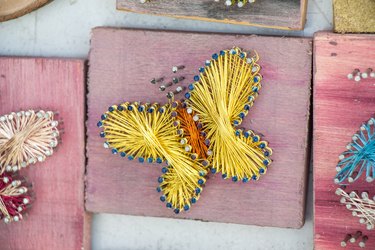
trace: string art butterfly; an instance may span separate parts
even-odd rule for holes
[[[260,67],[257,63],[258,55],[252,56],[236,47],[230,50],[223,50],[218,53],[213,54],[212,59],[206,61],[204,67],[199,69],[199,75],[194,76],[194,82],[188,86],[189,91],[185,95],[186,101],[178,102],[173,98],[165,105],[135,102],[131,103],[127,102],[110,106],[102,116],[97,125],[102,129],[100,136],[106,139],[103,147],[111,149],[112,153],[131,160],[138,159],[139,162],[166,164],[162,169],[162,175],[158,178],[159,186],[156,191],[163,193],[159,200],[166,202],[166,207],[173,209],[175,213],[188,210],[200,198],[209,169],[213,173],[221,172],[224,179],[230,178],[235,182],[241,180],[247,183],[250,179],[258,180],[260,176],[265,173],[271,161],[270,157],[272,152],[267,143],[252,131],[238,128],[244,118],[248,113],[261,87]]]
[[[28,191],[29,186],[22,177],[18,177],[16,173],[21,169],[38,162],[43,162],[47,157],[52,155],[54,149],[58,144],[59,131],[58,130],[58,121],[54,120],[54,113],[50,111],[39,111],[30,110],[26,111],[14,112],[0,117],[0,219],[7,223],[14,221],[18,221],[22,219],[22,214],[30,204],[32,199]]]

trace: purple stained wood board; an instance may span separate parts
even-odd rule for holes
[[[97,28],[92,31],[88,91],[88,114],[87,131],[88,137],[87,152],[88,156],[86,206],[89,211],[149,216],[195,219],[199,220],[270,226],[300,228],[304,222],[306,184],[308,157],[308,128],[310,100],[311,66],[311,40],[306,38],[286,38],[174,32],[105,28]],[[171,69],[173,65],[186,65],[181,72],[187,79],[183,85],[188,85],[206,59],[210,58],[212,54],[221,50],[231,48],[236,45],[248,50],[256,49],[261,57],[260,62],[264,76],[263,87],[255,104],[243,124],[246,128],[253,129],[264,136],[274,150],[273,163],[266,175],[260,181],[245,184],[222,180],[221,175],[210,175],[200,199],[190,211],[176,215],[159,201],[159,195],[156,191],[157,179],[161,174],[161,165],[142,164],[122,158],[103,148],[104,139],[99,137],[99,130],[96,125],[102,113],[106,111],[110,105],[128,101],[166,102],[165,94],[160,93],[157,86],[150,84],[150,78],[162,76],[168,78],[172,76]]]
[[[20,174],[32,183],[35,200],[25,219],[17,223],[8,224],[0,223],[0,249],[90,249],[90,216],[84,211],[85,136],[84,122],[85,112],[84,103],[85,93],[84,89],[85,84],[84,61],[80,60],[33,58],[0,57],[0,115],[29,109],[58,111],[63,123],[62,143],[57,146],[55,153],[44,162],[30,166],[25,170],[21,170]]]
[[[314,118],[313,142],[314,182],[314,236],[315,248],[324,250],[341,248],[340,243],[348,233],[352,234],[359,230],[370,237],[367,244],[367,249],[375,249],[375,232],[366,230],[364,225],[359,224],[359,218],[352,216],[351,211],[348,211],[344,205],[340,204],[340,198],[334,192],[339,186],[334,184],[333,180],[337,172],[335,168],[338,162],[339,155],[346,150],[346,145],[350,142],[352,137],[359,129],[362,123],[373,117],[375,110],[375,79],[362,80],[359,84],[347,79],[347,75],[357,68],[363,71],[370,67],[375,67],[375,51],[370,49],[375,46],[375,35],[343,35],[324,32],[315,34],[314,45]],[[347,192],[354,190],[361,192],[368,191],[371,197],[375,195],[374,184],[369,184],[361,179],[347,187]],[[348,244],[349,249],[359,249],[358,242],[354,244]]]

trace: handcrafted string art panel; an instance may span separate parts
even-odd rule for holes
[[[241,8],[242,7],[249,3],[253,3],[256,1],[254,0],[224,0],[225,5],[228,6],[236,5]],[[142,3],[145,3],[153,1],[158,1],[156,0],[139,0],[141,4]],[[214,0],[214,2],[220,2],[220,0]]]
[[[375,53],[366,49],[375,44],[375,36],[365,35],[345,35],[323,32],[316,34],[314,43],[315,49],[314,106],[314,160],[314,234],[315,249],[337,249],[344,247],[351,249],[374,249],[375,243],[375,200],[375,190],[373,185],[375,164],[375,131],[374,127],[375,99],[374,76],[372,68],[375,57]]]
[[[188,107],[183,107],[177,102],[167,104],[163,106],[157,104],[125,103],[118,105],[111,106],[98,123],[98,127],[103,127],[103,131],[99,134],[106,139],[104,147],[111,148],[113,154],[118,154],[131,160],[138,159],[139,162],[160,163],[166,162],[168,166],[162,169],[163,175],[157,179],[160,186],[156,189],[164,194],[159,199],[169,208],[174,208],[174,212],[178,213],[182,210],[187,211],[198,199],[206,180],[207,169],[211,169],[212,173],[221,172],[224,179],[230,177],[235,183],[239,180],[248,183],[249,179],[258,180],[260,175],[265,173],[267,167],[271,161],[268,157],[273,153],[265,141],[260,141],[260,137],[251,131],[235,130],[249,110],[260,88],[261,75],[259,73],[258,56],[247,57],[247,53],[236,47],[230,50],[223,50],[205,62],[205,66],[199,69],[200,75],[193,76],[195,83],[189,85],[189,92],[184,95],[188,100]],[[199,129],[196,124],[200,120],[201,128],[206,133],[206,139],[196,135]],[[203,143],[208,148],[206,154],[202,153]],[[197,157],[208,155],[208,161]],[[185,129],[180,130],[180,123]],[[185,132],[188,136],[184,137]],[[194,109],[195,115],[192,115]]]
[[[85,138],[84,134],[85,100],[84,95],[85,78],[84,61],[71,59],[28,58],[12,57],[0,57],[0,171],[0,219],[0,248],[5,250],[18,249],[43,249],[48,248],[57,250],[70,249],[90,249],[90,220],[84,209]]]
[[[102,28],[93,29],[92,47],[90,58],[88,93],[87,153],[88,157],[86,199],[87,211],[125,214],[130,215],[198,219],[198,220],[289,227],[300,227],[303,221],[304,185],[306,160],[308,105],[310,71],[305,67],[311,63],[309,39],[301,39],[247,36],[237,36],[218,34],[205,34]],[[224,47],[228,61],[237,58],[247,63],[247,58],[257,58],[254,50],[260,54],[259,61],[240,66],[243,72],[254,65],[262,65],[262,86],[256,99],[239,126],[225,126],[225,134],[243,146],[254,148],[254,153],[245,157],[260,157],[256,164],[242,167],[246,172],[246,177],[229,173],[222,169],[216,169],[216,175],[211,172],[214,158],[213,135],[205,124],[202,115],[189,104],[196,88],[204,84],[194,79],[194,75],[205,78],[205,72],[200,72],[199,67],[209,70],[206,61],[212,62],[224,59],[220,52]],[[129,148],[125,148],[125,157],[121,157],[121,149],[112,155],[112,146],[109,139],[100,137],[100,132],[109,131],[105,122],[109,117],[109,107],[113,107],[112,115],[119,113],[124,116],[137,113],[139,109],[118,111],[117,107],[125,103],[151,106],[158,104],[153,112],[158,113],[160,107],[171,106],[165,110],[172,116],[167,119],[169,125],[164,125],[179,144],[179,150],[190,163],[198,162],[197,166],[190,167],[195,173],[188,188],[187,197],[182,199],[190,202],[176,207],[172,203],[170,193],[163,184],[172,184],[162,177],[166,174],[178,175],[178,166],[168,162],[163,152],[149,163],[147,155],[130,153]],[[233,55],[229,52],[234,44],[245,49],[252,48],[251,52],[243,50],[247,57],[242,59],[240,53]],[[268,149],[267,144],[260,146],[262,141],[269,141],[273,150],[272,155],[266,156],[263,151]],[[250,80],[259,74],[248,71],[246,78],[251,86],[260,86]],[[245,139],[245,134],[250,128],[260,139],[255,143],[252,135]],[[228,107],[222,107],[219,113],[222,117],[227,117]],[[103,151],[103,143],[107,141],[110,149]],[[241,110],[249,103],[248,96],[242,104]],[[251,89],[246,89],[246,95],[253,95]],[[269,168],[262,162],[269,158]],[[99,120],[103,124],[101,130],[97,127]],[[297,105],[289,105],[291,97]],[[194,170],[198,165],[204,172]],[[219,58],[211,58],[215,51]],[[134,160],[127,160],[130,155],[134,156]],[[185,96],[187,92],[191,95],[189,100]],[[106,120],[101,119],[103,114],[107,115]],[[253,175],[257,177],[258,181],[252,180]],[[261,175],[262,169],[268,174]],[[230,156],[224,155],[220,161]],[[163,162],[158,164],[158,157]],[[190,183],[190,179],[183,182]],[[236,112],[238,117],[241,111]],[[277,208],[273,209],[276,202]],[[165,208],[172,205],[171,209]]]

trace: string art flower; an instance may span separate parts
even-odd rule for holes
[[[352,142],[347,145],[347,150],[339,156],[339,161],[336,167],[337,173],[334,179],[335,184],[339,184],[343,183],[347,181],[351,183],[359,179],[359,178],[365,171],[366,177],[366,182],[372,182],[375,177],[375,128],[374,126],[375,122],[375,118],[371,118],[366,123],[362,124],[359,131],[352,136]]]
[[[143,103],[125,103],[111,106],[102,116],[97,125],[104,130],[99,135],[105,139],[104,148],[111,148],[112,153],[132,160],[136,159],[140,162],[156,163],[168,165],[162,168],[162,175],[158,178],[159,186],[156,191],[163,193],[159,200],[166,202],[166,207],[173,208],[175,213],[189,210],[192,204],[197,203],[206,181],[206,176],[210,168],[212,173],[221,172],[223,178],[230,178],[235,182],[241,180],[247,183],[250,179],[258,180],[260,176],[265,173],[271,161],[270,157],[272,152],[267,143],[252,131],[237,128],[249,111],[261,87],[260,67],[257,63],[259,55],[251,56],[236,47],[230,50],[225,50],[213,55],[211,60],[207,60],[204,67],[199,69],[199,75],[194,77],[194,83],[189,85],[189,92],[185,93],[186,102],[176,102],[172,99],[166,105]]]

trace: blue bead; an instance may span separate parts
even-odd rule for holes
[[[220,53],[221,56],[224,56],[225,55],[225,51],[221,50]]]
[[[249,102],[252,102],[254,98],[253,96],[249,96],[248,99]]]
[[[203,73],[205,70],[205,68],[201,67],[200,69],[199,67],[199,72]]]
[[[108,108],[109,113],[110,112],[113,112],[114,110],[114,108],[112,106]]]
[[[194,88],[194,84],[189,84],[188,88],[189,90],[193,90]]]
[[[227,174],[222,174],[222,178],[225,179],[227,178]]]
[[[233,182],[237,182],[238,181],[238,177],[237,176],[233,176],[232,179]]]
[[[123,106],[119,105],[118,107],[117,105],[117,110],[119,111],[123,111],[124,110]]]
[[[141,112],[145,109],[144,108],[143,106],[139,106],[138,109],[139,112]]]
[[[201,190],[200,188],[196,188],[195,190],[196,194],[198,194],[202,191]]]
[[[164,181],[163,177],[158,177],[158,183],[162,183]]]
[[[240,54],[240,58],[242,59],[245,58],[245,55],[242,51]]]
[[[129,112],[130,111],[134,110],[133,109],[133,108],[130,104],[128,107]]]
[[[195,204],[197,200],[196,199],[194,196],[191,200],[191,203]]]
[[[113,148],[112,150],[112,154],[117,154],[118,153],[117,149]]]
[[[159,165],[160,164],[164,161],[160,158],[157,158],[156,161]]]
[[[206,61],[205,65],[208,66],[210,66],[211,62],[210,64],[210,61]]]
[[[199,174],[201,176],[205,176],[206,175],[204,171],[200,171]]]
[[[253,137],[253,142],[258,142],[259,140],[260,139],[256,136]]]
[[[103,124],[100,120],[97,124],[97,127],[102,127],[103,125]]]
[[[250,111],[250,105],[249,104],[245,104],[244,109],[248,111],[249,109]]]
[[[254,83],[258,83],[259,82],[259,78],[258,77],[254,77]]]
[[[263,143],[262,143],[258,146],[263,149],[263,147],[264,149],[266,145]]]
[[[235,133],[236,136],[240,136],[241,132],[240,130],[236,130]]]
[[[253,87],[252,90],[254,92],[258,92],[258,87]]]
[[[212,55],[212,58],[215,60],[219,59],[218,58],[218,54],[216,53]]]
[[[211,173],[215,174],[217,171],[215,168],[212,168],[211,171]]]
[[[246,177],[244,177],[242,181],[244,183],[246,183],[250,180]]]
[[[166,198],[165,196],[161,196],[160,199],[162,202],[165,202]]]
[[[239,115],[240,118],[243,119],[244,119],[245,115],[245,113],[241,112]]]
[[[159,108],[159,112],[162,113],[164,113],[164,109],[163,108]]]
[[[237,53],[235,50],[231,50],[231,54],[234,55]]]
[[[269,165],[269,161],[268,160],[264,160],[263,163],[266,167],[267,166]]]
[[[125,157],[126,155],[126,153],[125,152],[121,152],[120,155],[121,157]]]
[[[157,192],[161,192],[162,191],[161,187],[157,187],[156,191],[157,189]]]
[[[172,204],[170,203],[166,203],[166,207],[168,208],[172,208]]]
[[[191,96],[189,92],[185,94],[185,98],[189,99]]]
[[[101,132],[100,135],[100,137],[104,138],[105,137],[105,133],[103,132]]]
[[[154,109],[153,108],[149,108],[148,111],[148,113],[153,113]]]
[[[148,164],[149,163],[152,163],[153,161],[153,157],[152,159],[151,157],[147,159]]]
[[[190,206],[186,204],[184,207],[184,210],[187,211],[190,209]]]
[[[129,156],[128,157],[129,160],[133,160],[135,158],[131,155]]]
[[[253,175],[252,178],[252,180],[257,180],[257,176],[255,175]]]
[[[199,185],[203,185],[204,184],[204,180],[203,179],[199,179],[198,182]]]
[[[233,126],[237,126],[241,123],[237,120],[234,120],[233,124],[235,125]]]
[[[101,117],[102,120],[104,120],[108,117],[107,116],[106,114],[102,114]]]
[[[247,138],[251,135],[250,134],[247,130],[244,134],[244,137]]]
[[[162,173],[164,173],[164,174],[168,172],[168,169],[165,167],[162,168]]]
[[[177,207],[174,211],[175,214],[179,214],[180,211]]]
[[[265,151],[264,154],[264,156],[268,157],[270,155],[269,151]]]
[[[200,77],[197,75],[195,76],[194,77],[194,81],[197,81],[195,82],[199,81]]]
[[[137,160],[141,163],[145,162],[144,161],[144,158],[141,157]]]
[[[262,167],[259,171],[260,174],[264,174],[265,172],[265,171]]]

